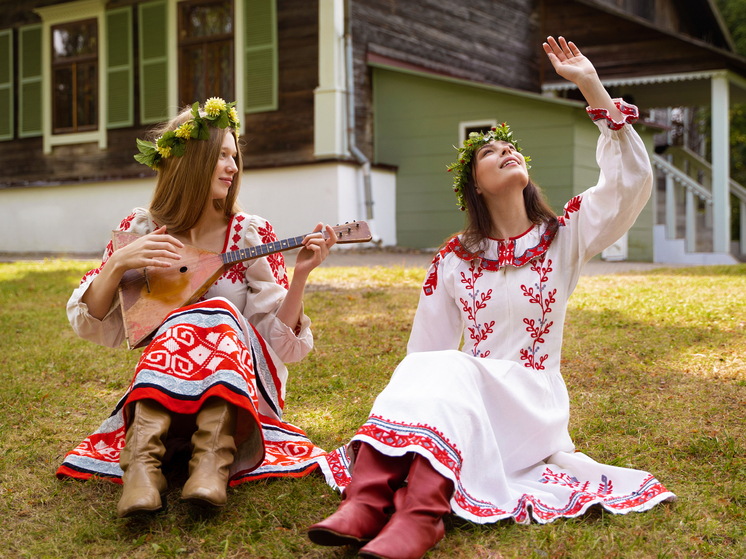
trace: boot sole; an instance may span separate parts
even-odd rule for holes
[[[308,538],[314,543],[324,546],[342,546],[346,545],[361,546],[371,541],[371,538],[363,539],[325,529],[314,529],[308,531]]]
[[[129,511],[125,514],[121,516],[118,515],[119,518],[130,518],[136,516],[154,515],[167,510],[167,498],[165,495],[161,495],[161,500],[162,502],[160,507],[152,509],[136,509]]]
[[[216,504],[206,500],[196,497],[189,497],[187,498],[182,498],[181,500],[189,503],[199,508],[208,509],[217,509],[224,508],[227,503],[220,504]]]

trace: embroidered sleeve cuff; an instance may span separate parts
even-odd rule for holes
[[[607,109],[601,108],[595,108],[587,107],[586,109],[589,115],[594,122],[605,119],[610,130],[619,130],[627,123],[631,124],[637,121],[639,117],[639,113],[638,109],[635,105],[629,104],[619,98],[613,99],[615,106],[619,109],[623,116],[622,121],[617,121],[611,118]]]

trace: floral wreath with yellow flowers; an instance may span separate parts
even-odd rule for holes
[[[208,125],[223,129],[230,126],[238,138],[240,123],[235,106],[236,102],[226,103],[222,98],[212,97],[205,102],[203,108],[205,116],[200,115],[200,102],[193,103],[191,111],[192,118],[175,129],[166,132],[154,142],[137,139],[137,146],[140,153],[134,156],[137,161],[148,166],[153,169],[157,169],[161,160],[173,156],[180,157],[184,155],[187,141],[191,139],[208,140],[209,136]]]
[[[522,151],[514,137],[508,125],[504,122],[500,126],[494,127],[485,134],[478,132],[471,132],[461,148],[454,146],[458,153],[458,161],[447,166],[448,172],[454,172],[454,185],[453,189],[457,196],[458,205],[461,211],[466,211],[466,201],[464,195],[464,189],[468,180],[468,176],[471,171],[471,160],[475,153],[484,145],[493,141],[505,141],[511,143],[519,153]],[[530,157],[524,156],[528,169],[530,169]]]

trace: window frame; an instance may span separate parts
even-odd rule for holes
[[[96,73],[94,80],[98,83],[98,75],[101,70],[98,53],[78,56],[59,61],[54,61],[54,48],[53,41],[50,41],[51,78],[51,82],[50,86],[54,89],[56,83],[54,75],[56,69],[66,66],[72,65],[72,86],[73,90],[72,97],[73,124],[72,127],[56,128],[56,103],[52,99],[52,133],[56,135],[93,131],[97,130],[101,124],[99,120],[100,115],[98,111],[98,102],[101,95],[100,91],[96,90],[96,110],[97,116],[96,123],[87,125],[79,126],[77,116],[77,64],[95,61],[96,65]],[[56,29],[73,24],[78,23],[82,24],[92,22],[96,22],[96,33],[95,38],[98,43],[99,37],[98,21],[95,17],[84,20],[78,20],[55,24],[50,26],[50,32],[53,38]]]
[[[459,146],[467,139],[466,131],[475,128],[485,128],[489,129],[497,126],[497,119],[481,119],[479,120],[459,122],[458,128]]]
[[[236,69],[237,65],[236,56],[236,4],[244,0],[228,0],[231,13],[233,31],[230,35],[226,33],[204,37],[191,37],[181,38],[181,33],[184,22],[184,9],[189,6],[197,4],[221,4],[225,0],[185,0],[177,3],[177,25],[176,29],[177,41],[177,63],[178,85],[177,96],[180,100],[179,106],[189,105],[197,101],[203,102],[207,99],[185,99],[183,93],[186,88],[186,76],[181,73],[184,53],[183,48],[198,45],[205,47],[208,43],[230,41],[233,54],[233,63],[231,67],[231,77],[233,93],[229,100],[235,100],[236,94]]]
[[[106,0],[79,0],[77,1],[33,9],[42,18],[42,110],[43,150],[45,154],[51,154],[53,146],[88,143],[97,143],[100,149],[107,149],[107,135],[106,116],[108,112],[107,100],[108,84],[108,72],[100,70],[108,67],[106,48],[107,43],[105,13]],[[51,26],[96,18],[98,31],[98,78],[97,129],[85,132],[76,132],[57,134],[53,133],[52,116],[52,44]]]

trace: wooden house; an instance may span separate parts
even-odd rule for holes
[[[688,105],[713,106],[713,147],[721,147],[728,130],[722,111],[745,94],[746,61],[735,54],[733,44],[712,1],[562,0],[133,0],[18,0],[0,0],[0,252],[90,253],[100,251],[108,232],[134,207],[149,204],[155,173],[134,161],[135,140],[183,106],[214,95],[236,100],[242,119],[242,207],[269,219],[280,236],[297,235],[320,221],[334,223],[368,218],[380,244],[433,248],[463,225],[444,166],[453,159],[453,147],[472,129],[508,120],[534,161],[531,177],[544,188],[557,212],[566,200],[594,183],[598,172],[594,158],[596,132],[576,91],[556,75],[545,59],[540,43],[547,34],[570,36],[588,54],[613,94],[633,97],[642,109]],[[681,148],[674,154],[655,154],[654,137],[661,127],[650,122],[637,125],[669,183],[665,201],[684,212],[692,210],[682,202],[693,193],[712,209],[714,259],[728,259],[733,249],[719,219],[728,212],[733,190],[736,204],[746,200],[730,182],[720,148],[710,167]],[[617,253],[636,260],[664,259],[673,249],[657,242],[655,200],[651,202]]]

